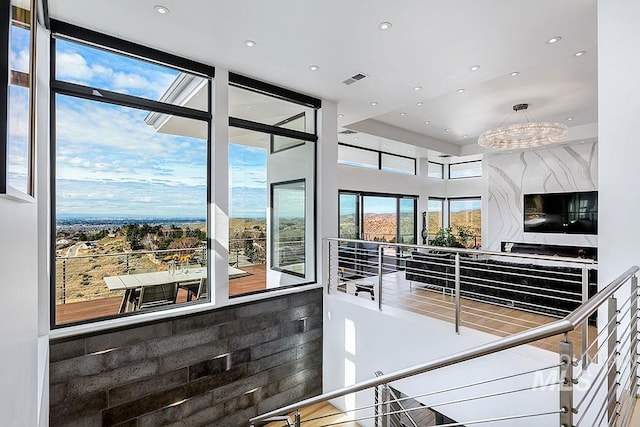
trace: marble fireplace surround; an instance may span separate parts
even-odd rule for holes
[[[523,199],[525,194],[589,191],[597,190],[597,143],[593,142],[544,148],[520,152],[500,153],[486,155],[484,164],[488,179],[488,192],[483,209],[488,213],[486,221],[483,225],[487,230],[484,249],[496,251],[501,251],[503,242],[514,242],[530,244],[570,246],[596,248],[598,244],[597,235],[549,233],[524,233],[523,228]]]

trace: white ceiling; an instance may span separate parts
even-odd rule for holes
[[[529,112],[534,119],[567,123],[570,129],[570,140],[597,138],[597,59],[596,0],[396,0],[216,0],[48,0],[51,17],[173,53],[336,102],[343,117],[338,119],[339,127],[360,131],[359,144],[405,154],[414,145],[416,153],[427,153],[426,149],[457,155],[480,152],[475,143],[481,131],[500,125],[509,115],[513,104],[530,103]],[[359,72],[369,76],[349,87],[341,82]],[[157,3],[167,7],[171,13],[160,16],[154,8]],[[393,24],[389,30],[381,31],[377,25],[385,20]],[[561,36],[563,40],[554,44],[545,43],[552,36]],[[257,45],[249,49],[243,44],[249,38]],[[317,72],[308,70],[311,64],[321,67]],[[481,67],[477,72],[468,70],[473,64]],[[587,51],[583,56],[575,57],[577,51]],[[508,74],[514,71],[521,73],[514,78]],[[392,148],[393,140],[404,143]]]

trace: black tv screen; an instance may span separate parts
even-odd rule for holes
[[[538,194],[524,194],[524,232],[555,233],[584,234],[597,234],[598,211],[597,190],[587,192],[552,193]]]

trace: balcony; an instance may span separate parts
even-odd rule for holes
[[[179,283],[188,276],[181,276],[184,271],[207,268],[206,248],[202,246],[178,249],[105,253],[111,248],[90,243],[77,243],[67,249],[67,256],[56,256],[56,285],[55,300],[56,324],[65,324],[118,315],[121,311],[125,290],[110,290],[103,278],[108,277],[142,274],[153,272],[171,272],[170,280]],[[264,253],[266,238],[254,238],[252,239],[230,239],[231,250],[229,272],[229,296],[236,296],[266,290],[266,267]],[[175,304],[185,303],[192,299],[186,289],[178,287]]]

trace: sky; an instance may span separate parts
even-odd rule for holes
[[[9,118],[8,141],[8,184],[25,193],[27,192],[28,151],[29,124],[29,92],[27,88],[11,84],[9,88],[8,111]],[[10,31],[10,46],[9,65],[10,69],[29,74],[29,31],[25,29],[12,25]]]
[[[149,112],[61,95],[56,95],[56,207],[59,216],[82,215],[113,217],[125,216],[167,218],[205,218],[207,201],[206,169],[207,143],[203,139],[159,133],[143,121]],[[60,80],[156,100],[160,98],[178,75],[176,70],[58,39],[57,43],[56,62],[56,77]],[[266,209],[266,150],[231,143],[229,149],[230,213],[232,217],[264,218]],[[206,126],[206,122],[184,119],[193,121],[193,126]]]

